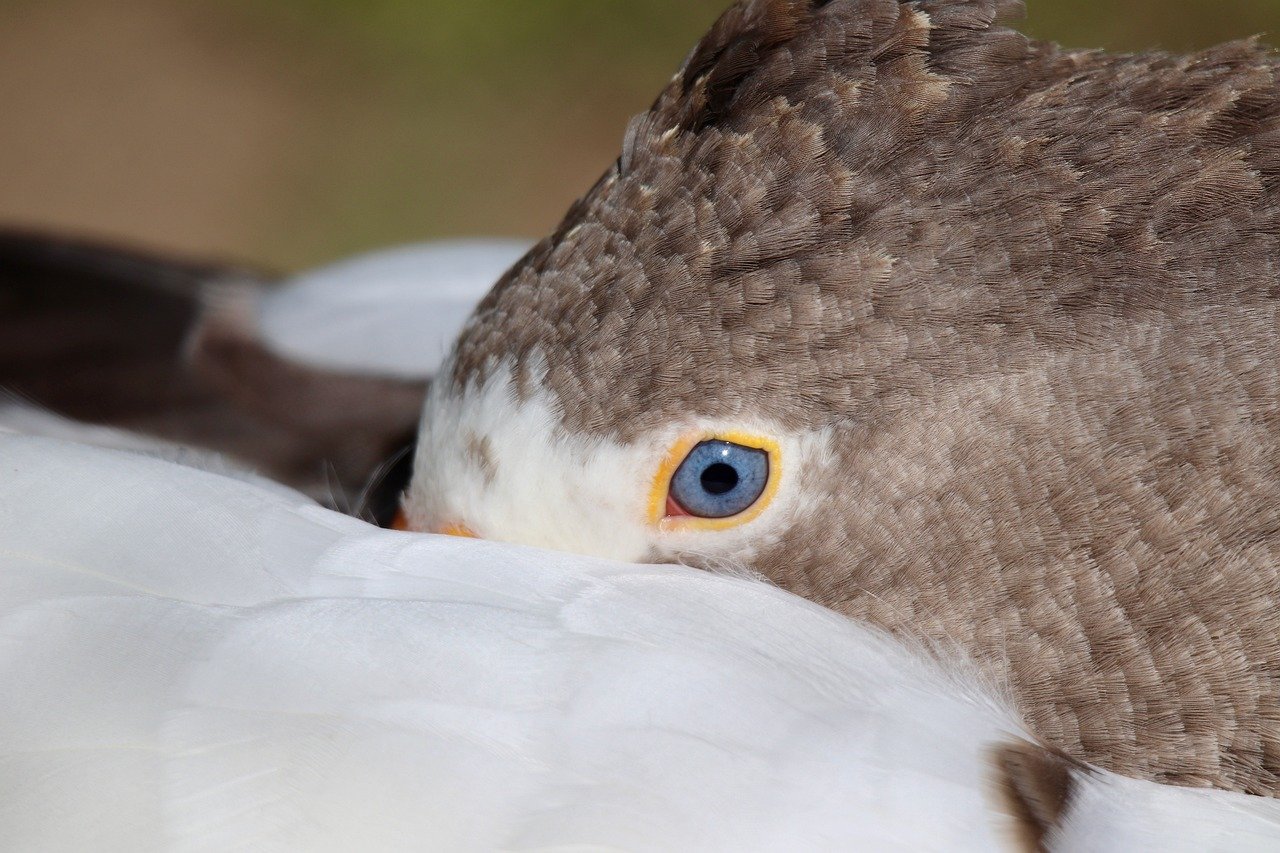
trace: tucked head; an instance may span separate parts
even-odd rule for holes
[[[1008,444],[1029,431],[1042,440],[1053,419],[1091,431],[1082,444],[1097,443],[1108,411],[1078,411],[1081,381],[1104,402],[1143,378],[1141,361],[1116,350],[1161,346],[1152,334],[1176,307],[1196,308],[1203,282],[1233,265],[1229,287],[1247,295],[1259,275],[1240,259],[1259,253],[1258,212],[1268,208],[1252,152],[1222,159],[1223,181],[1258,187],[1215,209],[1211,195],[1170,198],[1167,185],[1199,177],[1194,152],[1246,134],[1264,115],[1241,87],[1270,81],[1241,75],[1240,63],[1261,53],[1241,45],[1197,67],[1154,74],[1164,60],[1069,53],[1030,41],[996,22],[1018,3],[873,0],[747,0],[727,11],[648,111],[631,122],[619,160],[549,236],[509,272],[478,309],[430,395],[407,513],[416,528],[463,525],[484,536],[634,559],[665,559],[685,553],[740,560],[814,518],[820,503],[845,495],[840,527],[920,510],[912,505],[1017,457]],[[1151,165],[1181,152],[1158,181]]]
[[[940,254],[972,252],[938,216],[939,201],[923,206],[904,165],[928,156],[930,129],[971,107],[972,93],[953,98],[954,69],[980,61],[965,54],[976,45],[1012,55],[1029,50],[1021,36],[993,27],[998,4],[750,2],[733,7],[699,46],[650,111],[631,122],[619,161],[569,214],[562,226],[510,272],[480,307],[431,393],[407,513],[417,527],[465,525],[480,535],[633,559],[667,559],[689,554],[743,561],[766,542],[777,542],[808,510],[801,483],[824,478],[832,464],[831,437],[867,421],[868,403],[914,343],[894,330],[894,319],[929,299],[918,278],[922,264],[937,268]]]

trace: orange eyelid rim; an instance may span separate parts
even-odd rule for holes
[[[758,434],[736,431],[708,431],[686,435],[672,445],[654,477],[649,498],[648,511],[650,522],[663,531],[709,531],[730,529],[747,523],[755,519],[770,505],[780,485],[782,470],[780,445],[772,439]],[[766,451],[769,461],[769,477],[764,491],[753,505],[739,514],[724,518],[712,519],[689,516],[667,516],[666,511],[671,478],[692,449],[698,444],[711,440],[725,441]]]

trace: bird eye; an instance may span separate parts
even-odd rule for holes
[[[723,440],[715,439],[702,442],[693,447],[672,476],[668,492],[668,515],[685,515],[710,519],[722,519],[738,515],[753,506],[766,490],[770,475],[770,460],[768,451]]]

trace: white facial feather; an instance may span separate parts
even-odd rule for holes
[[[494,371],[483,385],[458,392],[443,382],[433,387],[424,410],[412,486],[404,505],[414,527],[437,530],[459,524],[486,538],[630,561],[674,559],[687,554],[731,569],[749,561],[756,549],[780,534],[811,500],[797,485],[800,472],[827,452],[829,436],[826,432],[789,433],[762,419],[713,420],[693,418],[676,420],[634,442],[624,444],[604,437],[569,433],[561,425],[553,395],[535,382],[523,401],[516,398],[510,364]],[[659,473],[674,444],[691,434],[717,435],[743,431],[777,441],[781,461],[779,488],[762,514],[738,526],[708,531],[693,525],[658,525],[652,515],[655,488],[665,490]]]

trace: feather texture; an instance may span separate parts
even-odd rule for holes
[[[1014,835],[991,795],[991,746],[1025,737],[1017,719],[959,665],[940,667],[897,642],[769,586],[675,567],[625,565],[488,543],[383,531],[253,484],[143,456],[14,435],[0,437],[0,710],[0,848],[25,850],[426,849],[993,849]],[[1100,797],[1073,796],[1065,828],[1072,839],[1109,841],[1092,823],[1095,810],[1124,825],[1125,838],[1191,850],[1164,823],[1188,803],[1233,822],[1232,850],[1277,843],[1276,804],[1222,792],[1170,791],[1081,769],[1079,783]]]

